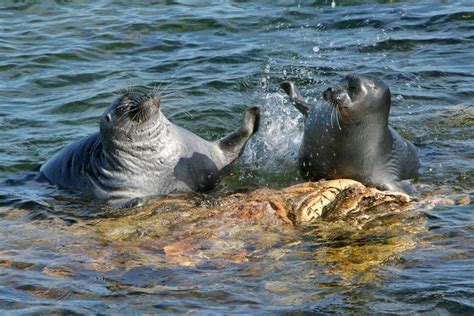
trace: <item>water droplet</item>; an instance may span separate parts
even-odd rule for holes
[[[264,69],[264,73],[269,73],[270,71],[270,65],[267,64]]]
[[[315,46],[311,49],[314,50],[312,51],[316,53],[320,51],[320,50],[319,46]]]

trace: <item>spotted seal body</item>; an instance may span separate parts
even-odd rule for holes
[[[141,202],[144,197],[180,192],[212,190],[219,181],[221,177],[243,150],[245,143],[258,128],[260,112],[259,107],[253,107],[246,110],[243,124],[237,131],[215,142],[209,142],[187,130],[173,124],[160,112],[160,98],[153,93],[145,95],[138,93],[128,93],[111,104],[105,111],[100,121],[100,131],[66,147],[54,156],[41,167],[40,172],[52,183],[63,189],[78,190],[115,205],[120,205],[128,201],[133,201],[132,206]]]
[[[302,176],[309,180],[348,178],[356,180],[368,185],[372,185],[380,189],[411,193],[413,190],[410,184],[401,181],[416,178],[419,167],[419,161],[414,145],[402,137],[388,125],[388,120],[391,102],[391,95],[388,86],[379,79],[372,76],[362,75],[348,75],[340,83],[326,90],[323,94],[323,98],[327,101],[329,105],[317,106],[311,106],[306,102],[292,82],[284,82],[280,85],[290,97],[295,106],[306,118],[303,138],[299,153],[299,165]]]

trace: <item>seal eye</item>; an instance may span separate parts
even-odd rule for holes
[[[108,123],[110,123],[111,119],[111,115],[109,112],[105,117]]]

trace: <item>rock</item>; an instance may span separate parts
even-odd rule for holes
[[[340,223],[353,229],[362,229],[381,216],[391,215],[406,211],[410,204],[410,197],[404,194],[379,191],[352,180],[341,179],[337,180],[302,183],[279,190],[269,189],[261,189],[248,193],[240,193],[216,198],[197,194],[166,197],[149,202],[145,207],[127,210],[128,215],[120,216],[115,209],[113,214],[114,218],[104,218],[86,226],[93,229],[104,241],[120,243],[128,242],[128,246],[146,243],[151,247],[162,249],[169,265],[194,266],[204,261],[219,267],[231,263],[240,263],[246,261],[251,254],[259,251],[248,249],[270,249],[277,244],[294,244],[299,229],[323,223]]]

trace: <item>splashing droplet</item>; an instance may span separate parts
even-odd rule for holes
[[[296,155],[291,155],[298,151],[302,136],[302,130],[301,117],[297,111],[289,104],[285,103],[285,96],[279,93],[269,93],[263,96],[262,105],[262,118],[259,133],[250,140],[243,155],[244,164],[256,166],[257,165],[261,168],[271,170],[280,170],[290,166],[294,167],[296,163]]]

